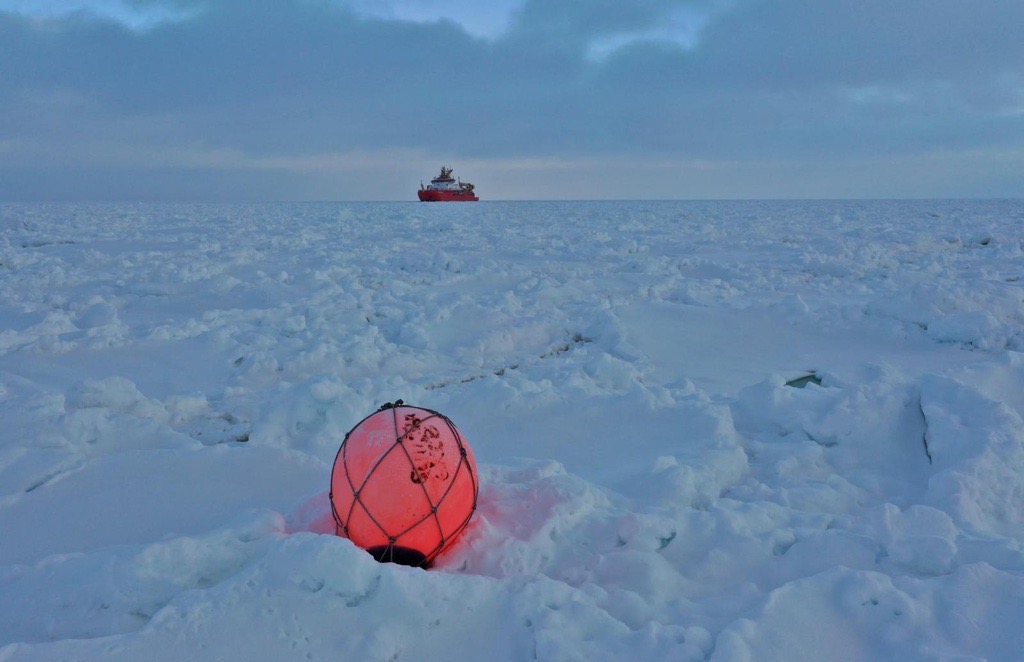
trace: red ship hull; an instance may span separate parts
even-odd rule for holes
[[[442,201],[479,201],[479,198],[470,191],[466,190],[449,190],[427,189],[422,189],[418,191],[419,200],[431,202]]]

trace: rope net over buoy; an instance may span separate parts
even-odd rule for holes
[[[380,561],[427,567],[441,551],[452,544],[464,530],[476,508],[479,489],[475,459],[463,436],[448,417],[433,410],[409,406],[400,401],[388,403],[356,425],[346,436],[340,447],[332,470],[330,498],[338,535],[346,537]]]

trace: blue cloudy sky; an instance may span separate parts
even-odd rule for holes
[[[403,200],[447,162],[486,199],[695,198],[1024,197],[1024,1],[1009,0],[0,0],[0,200]]]

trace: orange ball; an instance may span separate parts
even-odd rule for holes
[[[340,447],[332,470],[330,498],[338,533],[369,552],[379,561],[426,567],[462,533],[476,508],[478,493],[477,467],[471,449],[450,419],[436,411],[404,405],[400,399],[393,405],[389,403],[357,424],[346,436]]]

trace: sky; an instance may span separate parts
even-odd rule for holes
[[[0,201],[110,201],[415,200],[415,190],[447,164],[486,199],[636,199],[1024,197],[1024,3],[1019,0],[313,0],[0,0]]]

